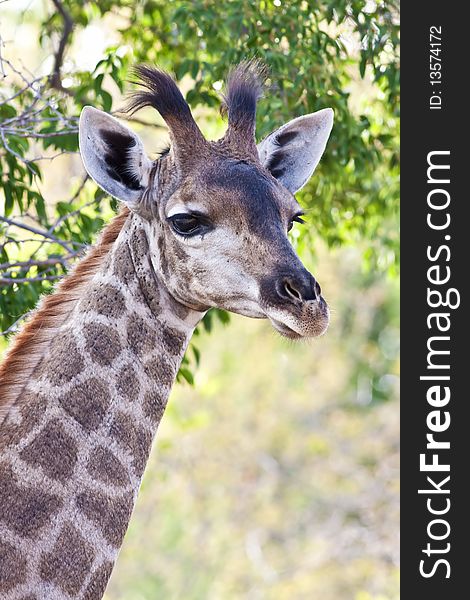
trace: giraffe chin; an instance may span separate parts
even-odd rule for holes
[[[302,339],[302,335],[301,335],[286,325],[274,319],[270,319],[270,321],[275,330],[279,332],[282,336],[294,340]]]
[[[295,340],[317,337],[322,336],[327,330],[329,322],[327,318],[323,319],[317,320],[315,322],[304,325],[299,324],[300,332],[283,322],[268,316],[271,323],[275,330],[279,332],[284,337]]]
[[[290,312],[281,311],[279,308],[265,310],[265,315],[270,321],[275,330],[279,332],[284,337],[294,340],[318,337],[322,336],[327,330],[329,325],[330,315],[329,308],[323,299],[319,302],[310,302],[304,303],[303,309],[296,316]]]

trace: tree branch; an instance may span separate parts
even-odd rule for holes
[[[119,119],[139,124],[148,127],[165,130],[167,128],[157,123],[147,121],[131,116],[129,116],[124,113],[120,111],[115,111],[110,114],[116,115]]]
[[[73,93],[62,86],[60,70],[63,62],[65,49],[70,35],[73,29],[74,23],[70,15],[60,0],[51,0],[63,19],[64,25],[58,48],[54,54],[54,63],[53,72],[50,78],[50,86],[69,95]]]
[[[15,332],[16,333],[19,329],[20,325],[22,321],[28,318],[32,311],[28,311],[28,312],[21,316],[5,330],[4,331],[0,331],[0,336],[6,336],[11,333]]]
[[[76,257],[80,253],[78,251],[71,254],[58,257],[40,260],[32,260],[12,262],[4,263],[0,264],[0,270],[10,269],[16,267],[28,267],[28,269],[34,266],[53,266],[57,264],[61,264],[65,267],[69,266],[68,265],[68,261]]]
[[[48,231],[48,234],[52,234],[53,231],[66,220],[71,217],[75,215],[80,213],[83,209],[94,204],[98,202],[98,199],[93,199],[82,206],[58,218],[51,226]],[[83,178],[77,190],[73,196],[68,200],[68,204],[72,204],[79,196],[87,182],[89,177],[87,173]]]
[[[43,230],[40,230],[27,224],[16,221],[0,215],[0,221],[6,222],[8,224],[28,231],[35,234],[53,241],[64,248],[71,254],[74,253],[72,249],[67,243],[48,232]]]
[[[52,275],[50,276],[42,276],[27,278],[6,278],[0,277],[0,286],[10,286],[16,283],[27,283],[47,281],[55,281],[61,279],[64,275]]]

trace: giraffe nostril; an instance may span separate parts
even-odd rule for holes
[[[291,281],[293,280],[285,279],[283,283],[283,286],[285,291],[287,295],[288,296],[296,300],[302,301],[302,295],[295,285],[295,284],[296,283]]]
[[[285,300],[297,303],[318,300],[321,294],[321,287],[315,279],[310,273],[306,272],[304,273],[300,273],[293,276],[285,276],[279,279],[276,283],[276,289],[278,296]]]

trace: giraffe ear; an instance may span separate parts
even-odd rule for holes
[[[146,155],[140,138],[128,128],[123,125],[115,118],[90,106],[85,106],[81,113],[79,125],[79,145],[82,158],[86,171],[104,191],[132,206],[137,204],[148,184],[152,162]]]
[[[261,163],[289,190],[294,193],[304,186],[314,171],[325,149],[333,124],[333,109],[327,108],[314,113],[293,119],[269,135],[262,141],[257,146]]]

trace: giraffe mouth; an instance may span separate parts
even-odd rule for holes
[[[285,324],[275,319],[268,317],[271,323],[276,330],[284,337],[291,339],[300,339],[302,336],[297,332]]]
[[[322,297],[319,302],[316,301],[303,303],[302,307],[297,307],[297,311],[279,309],[279,307],[267,307],[263,309],[266,316],[270,321],[275,330],[279,332],[282,336],[294,340],[318,337],[323,335],[328,328],[330,319],[330,312],[327,303]]]

